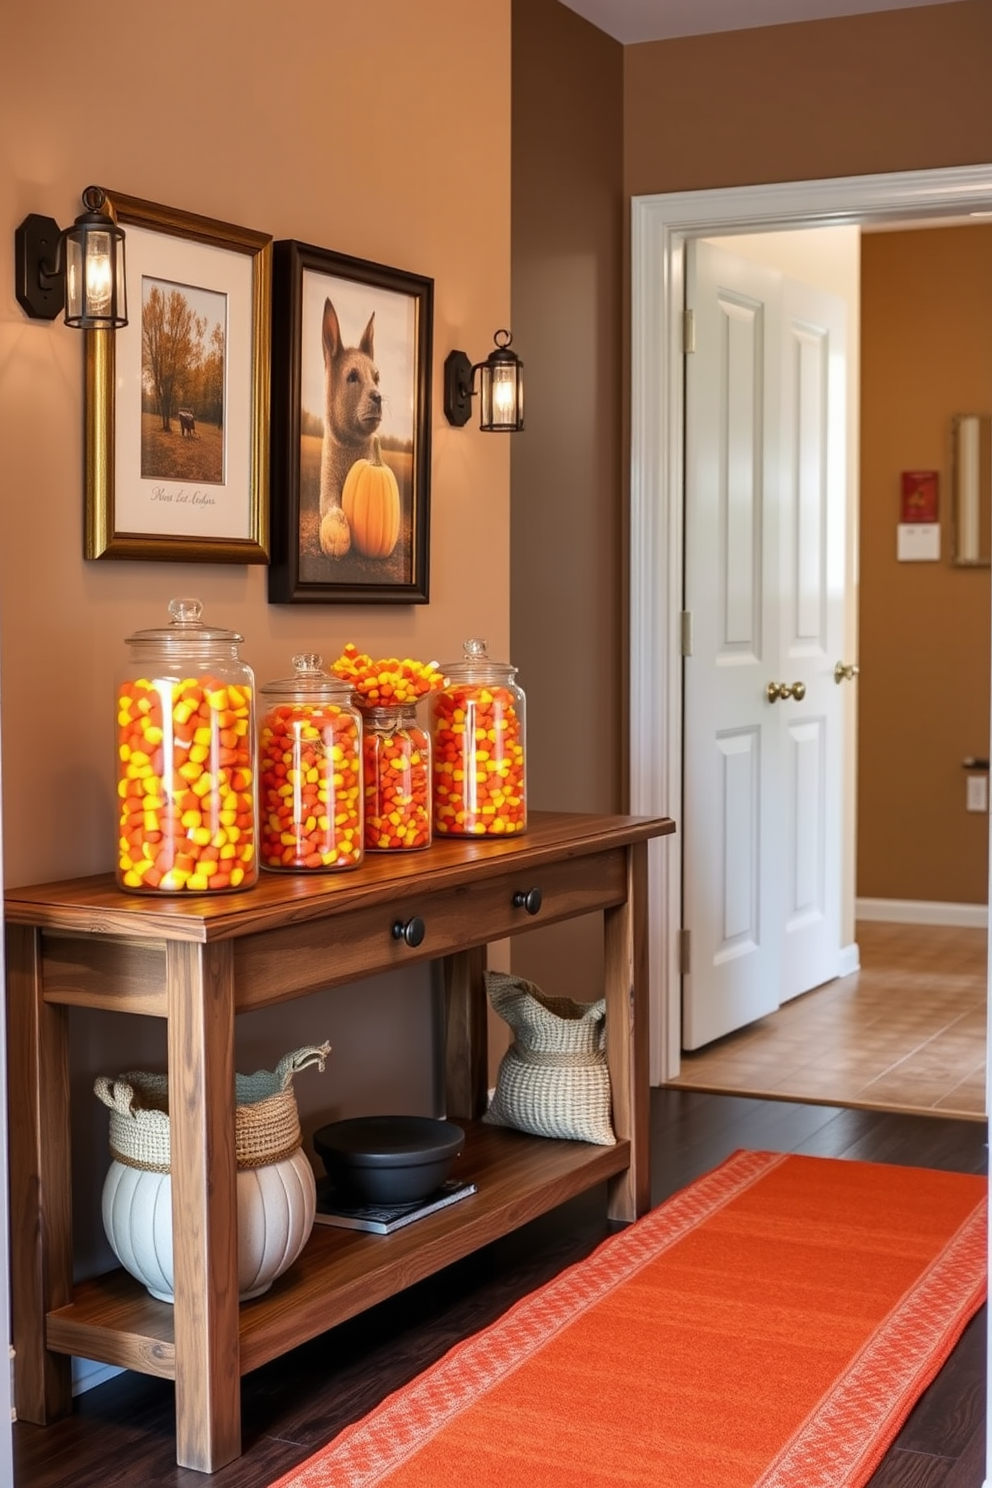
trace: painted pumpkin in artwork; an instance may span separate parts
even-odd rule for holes
[[[382,461],[379,437],[372,437],[370,457],[357,460],[351,467],[345,480],[342,495],[342,506],[349,525],[354,546],[362,555],[373,558],[386,558],[393,552],[399,536],[400,516],[400,503],[398,483],[392,470]]]

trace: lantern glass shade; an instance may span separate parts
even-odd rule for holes
[[[66,279],[65,306],[65,324],[81,329],[113,329],[127,324],[124,248],[124,233],[110,218],[94,212],[82,215],[66,233],[64,246]]]
[[[480,430],[492,432],[514,432],[524,429],[523,365],[517,356],[505,346],[498,346],[479,367],[480,385]]]

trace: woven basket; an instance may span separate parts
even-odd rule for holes
[[[534,984],[503,972],[486,972],[487,991],[494,1011],[510,1025],[515,1038],[500,1063],[494,1092],[483,1120],[491,1124],[511,1127],[540,1136],[587,1141],[601,1145],[615,1145],[616,1139],[611,1120],[611,1087],[605,1051],[605,998],[591,1004],[547,996]]]
[[[302,1146],[302,1135],[292,1082],[294,1075],[316,1063],[322,1072],[331,1044],[307,1046],[282,1057],[274,1071],[259,1071],[250,1075],[236,1074],[235,1143],[238,1169],[258,1168],[283,1160]],[[98,1076],[93,1087],[97,1096],[111,1111],[109,1141],[112,1158],[128,1166],[157,1173],[170,1173],[170,1120],[168,1110],[168,1080],[165,1074],[129,1072],[112,1079]]]

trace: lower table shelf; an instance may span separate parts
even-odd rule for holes
[[[629,1142],[603,1146],[533,1137],[480,1123],[465,1123],[466,1145],[452,1175],[477,1182],[478,1193],[385,1237],[317,1225],[298,1261],[262,1296],[240,1305],[240,1370],[243,1375],[448,1265],[580,1193],[627,1170],[630,1160]],[[142,1286],[121,1269],[76,1285],[71,1303],[46,1315],[46,1342],[49,1349],[174,1380],[176,1370],[172,1307],[153,1299]]]

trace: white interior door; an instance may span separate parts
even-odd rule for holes
[[[685,606],[689,616],[684,674],[683,926],[689,933],[688,967],[683,976],[682,1044],[695,1049],[776,1009],[782,1001],[836,975],[839,961],[840,808],[843,698],[832,677],[843,634],[843,303],[784,279],[779,272],[699,241],[687,244],[687,304],[693,311],[695,348],[686,360]]]

